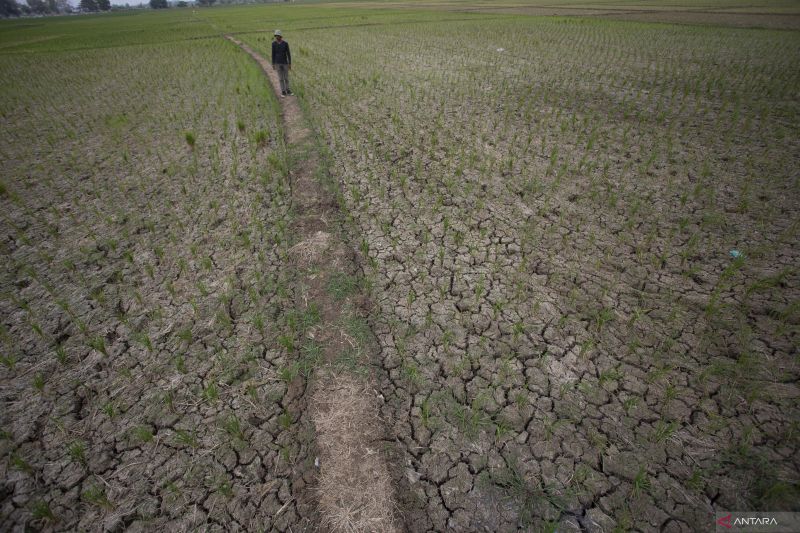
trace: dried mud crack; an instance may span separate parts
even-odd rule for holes
[[[719,512],[800,511],[800,213],[800,77],[797,38],[792,32],[736,28],[739,24],[796,27],[797,15],[754,19],[752,13],[619,12],[614,16],[546,17],[542,7],[495,8],[458,4],[385,10],[351,6],[264,6],[176,10],[105,17],[49,17],[8,23],[0,53],[0,161],[0,531],[314,531],[323,530],[651,532],[682,533],[707,530]],[[267,58],[271,36],[258,28],[271,19],[289,27],[298,68],[291,73],[298,99],[278,99],[257,61],[221,35],[229,32]]]
[[[318,177],[321,171],[320,158],[296,98],[288,98],[281,101],[285,140],[290,158],[291,208],[290,232],[295,243],[289,250],[288,258],[292,276],[291,290],[296,305],[298,338],[291,340],[297,359],[295,381],[306,381],[305,392],[316,435],[318,454],[314,464],[320,471],[315,493],[321,529],[336,531],[398,531],[391,477],[388,464],[384,425],[379,416],[380,402],[384,399],[374,388],[373,361],[377,343],[366,320],[370,302],[361,295],[356,255],[345,243],[338,224],[341,219],[335,193],[329,190]],[[258,63],[277,93],[279,86],[277,77],[268,62],[251,48],[231,35],[224,36],[246,52]],[[307,493],[298,497],[305,499],[312,497]]]
[[[292,332],[284,310],[293,308],[286,270],[290,208],[289,184],[280,164],[286,156],[275,99],[263,83],[229,97],[262,74],[240,50],[219,38],[147,48],[121,47],[69,52],[61,59],[37,57],[33,74],[87,93],[102,85],[111,88],[89,108],[78,113],[69,99],[42,106],[42,94],[31,93],[5,108],[8,129],[18,142],[4,146],[0,216],[0,531],[208,531],[225,529],[282,531],[311,529],[316,522],[316,506],[296,497],[315,480],[313,427],[303,384],[288,379],[295,355],[281,339]],[[177,127],[175,118],[200,107],[205,111]],[[195,97],[173,89],[177,77]],[[46,150],[39,140],[44,132],[54,143]],[[129,84],[134,70],[141,85]]]

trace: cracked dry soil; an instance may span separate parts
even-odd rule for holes
[[[405,528],[411,531],[614,531],[690,531],[707,529],[717,509],[798,509],[798,328],[797,209],[798,129],[785,130],[797,103],[781,104],[799,86],[796,72],[777,82],[773,75],[798,58],[786,34],[672,26],[639,26],[607,21],[518,20],[408,25],[301,31],[293,39],[303,42],[305,68],[295,74],[318,131],[330,148],[331,171],[340,184],[374,309],[370,319],[380,347],[382,413],[397,444],[391,464]],[[348,70],[337,69],[337,58],[347,55]],[[257,48],[264,41],[255,33],[247,38]],[[747,258],[730,256],[730,249],[746,250]]]
[[[706,529],[715,509],[798,509],[798,344],[797,205],[796,47],[786,33],[633,25],[610,21],[522,19],[298,32],[307,66],[294,74],[319,134],[332,153],[315,150],[294,99],[287,100],[285,136],[273,97],[263,89],[262,73],[233,45],[213,41],[65,53],[57,60],[3,59],[4,119],[15,142],[3,147],[2,232],[2,404],[0,529],[221,530],[345,529],[372,522],[378,530],[453,531],[688,531]],[[108,88],[91,109],[76,109],[68,98],[22,87]],[[310,181],[323,164],[336,182],[326,190]],[[139,71],[138,85],[117,88],[111,81]],[[344,47],[353,58],[348,72],[337,68]],[[186,91],[203,96],[193,103],[179,97]],[[728,256],[734,246],[746,252],[742,259]],[[370,480],[369,491],[347,491]],[[256,51],[264,40],[247,36]],[[136,148],[120,153],[121,140]],[[360,243],[356,254],[343,243]]]
[[[0,370],[0,480],[0,530],[191,531],[201,530],[296,531],[315,523],[315,504],[301,496],[314,479],[314,445],[304,380],[293,377],[297,315],[285,260],[291,247],[290,193],[281,128],[274,97],[249,59],[221,40],[70,52],[55,57],[3,58],[3,71],[19,75],[4,77],[4,120],[15,142],[3,146],[1,310],[2,366]],[[91,107],[77,107],[72,97],[29,89],[54,85],[89,94],[104,86]]]
[[[50,101],[63,120],[53,121],[35,93],[15,101],[7,116],[19,141],[3,154],[11,164],[3,176],[3,286],[2,451],[2,528],[10,530],[240,530],[395,529],[393,496],[384,451],[384,426],[377,417],[378,399],[371,380],[376,343],[364,319],[367,302],[359,295],[354,256],[332,227],[338,223],[337,205],[317,180],[316,153],[295,101],[286,100],[282,110],[244,55],[227,44],[204,42],[199,45],[132,48],[115,58],[118,72],[103,72],[91,66],[106,63],[112,51],[70,53],[59,63],[23,66],[39,76],[83,90],[137,68],[143,86],[117,86],[88,113],[72,113],[69,101]],[[35,140],[23,141],[38,129],[65,143],[63,151],[43,149]],[[144,87],[151,96],[136,109],[125,108]],[[197,116],[178,134],[172,121]],[[164,73],[192,70],[180,83]],[[180,98],[186,91],[206,96],[193,103]]]

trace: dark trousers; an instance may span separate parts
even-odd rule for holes
[[[289,64],[276,64],[276,70],[278,74],[280,85],[281,92],[284,93],[289,90],[289,79],[288,75],[289,71]]]

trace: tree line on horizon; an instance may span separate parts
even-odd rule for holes
[[[95,12],[108,11],[112,9],[111,0],[80,0],[78,8],[74,8],[69,4],[69,0],[27,0],[23,3],[16,0],[0,0],[0,18],[6,18],[23,16],[68,14],[78,12]],[[287,0],[232,0],[195,0],[194,5],[202,7],[210,7],[216,3],[223,4],[258,3],[272,3],[278,1],[289,1]],[[149,6],[154,9],[162,9],[172,7],[188,7],[191,3],[186,0],[171,1],[167,0],[149,0]],[[124,8],[130,8],[129,4],[125,4]],[[121,6],[113,6],[116,8]]]
[[[0,17],[8,18],[29,15],[51,15],[72,13],[76,11],[70,4],[68,0],[27,0],[23,3],[15,0],[0,0]],[[82,12],[92,12],[107,11],[111,10],[111,0],[80,0],[77,11]]]
[[[266,3],[287,2],[291,0],[194,0],[194,5],[201,7],[209,7],[217,3],[220,5],[247,4],[260,3]],[[150,0],[149,3],[150,7],[154,9],[166,8],[170,7],[170,2],[167,0]],[[186,7],[190,4],[184,0],[180,0],[172,3],[172,6],[179,7]]]

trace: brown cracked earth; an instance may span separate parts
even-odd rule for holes
[[[119,133],[100,138],[77,181],[84,184],[54,192],[63,202],[52,208],[27,204],[21,189],[2,189],[9,204],[3,285],[20,296],[3,302],[4,340],[25,337],[22,326],[39,333],[3,357],[3,470],[1,530],[101,530],[392,531],[398,529],[387,458],[385,426],[379,417],[380,397],[373,379],[377,344],[366,322],[370,301],[360,294],[355,253],[342,242],[337,198],[321,181],[317,150],[295,98],[281,100],[277,116],[270,111],[269,98],[252,94],[250,104],[265,116],[265,124],[246,125],[238,121],[221,134],[227,154],[201,148],[201,139],[214,133],[196,128],[187,146],[139,147],[143,153],[156,150],[164,180],[139,182],[137,174],[153,172],[149,158],[102,161],[103,141],[117,142]],[[235,59],[230,71],[207,72],[202,54],[186,49],[198,82],[238,75],[243,65]],[[278,82],[270,66],[247,46],[229,37],[258,63],[273,85]],[[75,190],[95,211],[75,212]],[[141,77],[160,76],[160,64],[147,68],[143,58]],[[109,173],[121,176],[117,187],[102,182]],[[182,104],[167,100],[154,116]],[[22,166],[32,155],[20,154],[13,163]],[[125,116],[113,116],[110,125],[126,124]],[[93,287],[90,298],[80,296],[83,286]],[[32,265],[57,263],[61,268],[43,269]],[[115,204],[117,211],[103,218],[102,211]],[[43,354],[42,358],[17,358],[16,354]],[[242,88],[247,79],[233,79]]]
[[[455,93],[466,70],[450,71],[452,30],[427,27],[411,40],[412,26],[382,30],[379,42],[392,50],[395,70],[375,63],[375,34],[361,28],[303,33],[308,70],[295,74],[301,88],[315,83],[322,90],[304,95],[305,117],[297,99],[264,95],[239,74],[251,57],[277,86],[258,34],[227,38],[235,44],[200,42],[173,58],[143,48],[135,63],[142,79],[165,99],[153,109],[136,109],[144,122],[198,115],[214,118],[182,126],[196,135],[114,156],[130,119],[100,97],[91,111],[51,119],[67,131],[75,125],[88,142],[66,141],[79,157],[60,156],[23,135],[35,117],[21,110],[3,116],[20,138],[2,154],[10,170],[37,178],[2,188],[3,220],[2,319],[3,354],[0,530],[217,531],[692,531],[706,529],[715,510],[755,507],[797,511],[798,464],[797,269],[797,128],[784,115],[794,105],[790,94],[781,105],[719,109],[705,99],[724,85],[732,39],[769,47],[749,34],[713,33],[724,45],[699,58],[682,37],[666,41],[698,70],[720,66],[713,80],[650,91],[648,42],[665,36],[649,28],[633,54],[634,83],[620,76],[600,90],[573,73],[604,74],[591,50],[618,37],[615,25],[595,27],[577,44],[559,23],[537,22],[537,31],[497,21],[459,24],[477,77],[484,80],[497,50],[471,47],[510,28],[517,38],[547,39],[554,57],[509,57],[504,87],[462,84],[475,94]],[[663,156],[645,151],[661,128],[659,113],[687,127],[669,139]],[[340,94],[341,72],[331,72],[339,45],[366,58],[355,63]],[[225,95],[234,90],[259,115],[258,123],[239,122]],[[200,112],[179,97],[181,83],[209,92]],[[581,125],[620,102],[629,105],[589,134]],[[580,60],[552,82],[547,70],[577,48]],[[788,71],[770,64],[750,77],[748,90],[759,91],[762,80]],[[738,182],[750,171],[778,178],[743,191]],[[177,83],[164,74],[189,59],[192,73]],[[516,93],[522,86],[527,98],[493,98],[490,91]],[[730,260],[732,245],[748,249],[746,260]],[[66,53],[62,59],[80,73],[81,58]],[[204,54],[229,54],[230,69]],[[762,151],[745,137],[756,135],[771,147]],[[419,60],[418,42],[437,52]],[[112,64],[115,51],[99,51],[97,58]],[[93,137],[92,120],[109,129]],[[431,84],[410,87],[405,76]],[[47,182],[50,167],[62,174]]]

